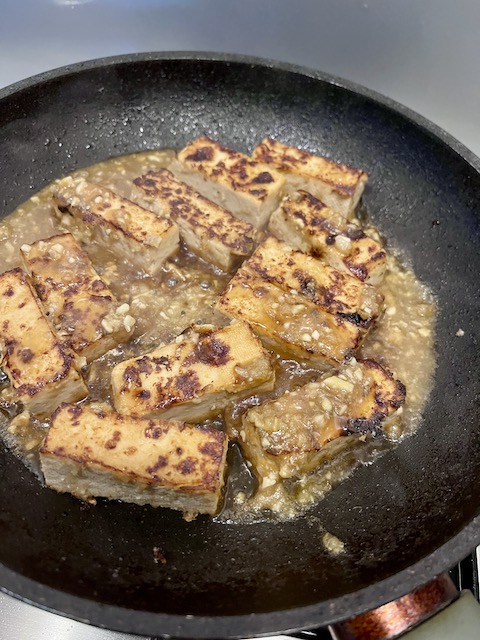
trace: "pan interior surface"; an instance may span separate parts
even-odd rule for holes
[[[93,507],[41,487],[37,479],[7,450],[2,449],[0,471],[0,556],[2,585],[20,595],[108,627],[139,633],[170,633],[169,616],[217,617],[250,616],[249,622],[219,629],[224,636],[292,628],[300,620],[289,613],[308,606],[309,623],[320,625],[350,615],[353,605],[371,608],[449,567],[458,558],[446,556],[440,548],[473,521],[480,508],[479,358],[480,174],[455,150],[417,122],[367,95],[297,71],[237,61],[137,58],[52,75],[0,99],[0,153],[3,179],[0,212],[2,217],[56,177],[113,156],[152,148],[179,147],[203,133],[247,153],[266,135],[365,169],[371,175],[363,199],[372,221],[437,296],[439,311],[437,331],[438,366],[435,385],[419,432],[369,467],[362,467],[306,515],[294,521],[248,525],[225,525],[201,517],[188,524],[177,512],[104,501]],[[337,557],[322,548],[323,526],[345,543],[346,553]],[[460,534],[453,554],[461,555],[478,540],[478,523],[469,541]],[[73,597],[67,605],[48,599],[49,587]],[[284,611],[285,617],[269,625],[261,615]],[[167,564],[154,563],[153,547],[161,548]],[[397,574],[390,593],[379,583]],[[155,614],[163,614],[161,629],[155,627]],[[118,618],[118,609],[130,610],[130,617]],[[195,629],[196,638],[211,633]],[[81,611],[78,597],[88,601]],[[414,575],[407,569],[420,562]]]

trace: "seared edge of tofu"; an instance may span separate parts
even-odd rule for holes
[[[154,415],[198,422],[221,412],[229,402],[261,390],[271,390],[276,379],[270,357],[247,324],[238,322],[225,327],[216,328],[211,325],[194,325],[191,331],[179,336],[175,341],[143,356],[124,361],[113,368],[111,377],[114,405],[118,412],[130,415]]]
[[[231,280],[225,292],[217,299],[216,310],[226,316],[247,322],[268,348],[280,354],[314,366],[323,367],[327,364],[337,364],[353,354],[359,345],[363,334],[358,324],[353,323],[339,315],[331,314],[295,292],[285,291],[274,284],[263,279],[242,266]]]
[[[286,243],[270,235],[260,244],[250,259],[244,263],[244,268],[252,271],[264,280],[275,284],[284,290],[297,292],[301,298],[305,298],[329,312],[340,314],[367,327],[379,316],[383,302],[383,297],[375,288],[361,282],[349,274],[333,268],[319,259],[296,250]]]
[[[174,174],[195,188],[208,198],[232,212],[236,216],[248,222],[259,229],[265,226],[271,213],[275,208],[284,194],[285,179],[281,174],[271,167],[255,161],[246,155],[228,148],[204,135],[191,143],[178,153],[177,159],[170,167]]]
[[[321,464],[351,445],[356,445],[382,433],[382,427],[388,422],[400,420],[406,392],[403,383],[395,379],[392,373],[373,360],[357,361],[353,359],[337,370],[292,391],[288,391],[280,397],[248,410],[243,417],[239,443],[260,477],[260,487],[265,489],[286,478],[297,478],[318,468]]]
[[[100,356],[130,336],[135,324],[134,318],[128,314],[129,304],[119,304],[112,292],[95,270],[87,254],[78,244],[70,233],[66,233],[21,246],[21,253],[24,264],[31,277],[36,292],[45,309],[49,321],[65,346],[72,349],[90,361]]]
[[[18,268],[0,274],[0,320],[1,365],[10,380],[11,386],[2,391],[1,396],[6,402],[21,402],[36,417],[47,417],[63,401],[76,401],[85,397],[88,391],[77,369],[80,368],[80,362],[73,353],[62,346],[50,326],[24,271]]]
[[[288,184],[294,189],[304,189],[318,197],[326,204],[347,218],[351,217],[363,192],[368,176],[364,171],[294,147],[289,146],[271,138],[265,138],[254,150],[252,154],[253,159],[273,166],[279,171],[286,175]]]
[[[370,359],[365,359],[358,362],[364,372],[368,372],[372,382],[369,395],[365,395],[363,403],[357,403],[351,408],[350,416],[345,428],[351,433],[356,432],[370,432],[375,435],[377,431],[385,426],[387,420],[396,419],[401,415],[401,407],[405,404],[406,394],[406,388],[404,383],[394,377],[393,373],[374,360]]]
[[[340,216],[327,207],[319,200],[305,191],[298,191],[284,198],[277,210],[271,216],[268,229],[272,234],[304,252],[319,256],[332,267],[346,272],[364,282],[376,286],[382,281],[386,269],[387,255],[381,244],[369,236],[356,224],[347,224],[339,218]]]
[[[181,422],[128,417],[115,413],[105,406],[62,404],[51,417],[51,425],[40,452],[42,469],[46,485],[60,492],[69,492],[83,500],[88,500],[95,496],[176,509],[188,512],[213,514],[217,511],[224,480],[228,442],[226,434],[213,428],[192,426]]]
[[[177,251],[179,242],[179,230],[175,223],[166,219],[161,219],[152,212],[117,194],[102,186],[88,182],[83,178],[66,177],[54,183],[52,194],[60,220],[63,221],[63,214],[68,213],[72,217],[65,222],[76,238],[86,242],[95,241],[109,249],[121,258],[129,261],[146,272],[155,275],[167,258]]]
[[[133,198],[141,205],[150,209],[160,216],[169,217],[179,225],[181,237],[192,251],[207,261],[215,264],[225,271],[229,271],[253,251],[256,235],[256,229],[248,223],[233,216],[230,212],[204,197],[187,184],[179,180],[166,168],[159,171],[152,171],[134,180]]]

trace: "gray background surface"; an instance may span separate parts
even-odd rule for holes
[[[477,0],[139,0],[1,0],[0,5],[0,87],[35,73],[68,63],[107,55],[152,50],[205,50],[243,53],[274,58],[313,67],[357,82],[397,100],[426,116],[451,133],[476,153],[480,155],[480,128],[477,124],[480,104],[479,62],[480,6]]]
[[[480,2],[475,0],[124,0],[0,0],[0,88],[36,73],[77,61],[124,53],[159,50],[196,50],[244,53],[305,65],[357,82],[399,101],[433,121],[480,155]],[[39,611],[0,594],[0,640],[127,640],[130,636],[98,630]]]

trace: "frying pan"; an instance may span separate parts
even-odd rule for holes
[[[438,369],[421,430],[371,466],[361,468],[306,515],[294,521],[248,525],[222,524],[203,517],[187,524],[177,512],[100,500],[94,509],[45,488],[7,449],[0,450],[0,583],[4,591],[51,610],[107,628],[140,634],[186,637],[241,637],[320,626],[355,615],[406,593],[450,567],[480,542],[479,316],[480,161],[446,133],[405,108],[356,85],[295,66],[235,56],[181,53],[127,55],[66,67],[17,84],[0,92],[0,150],[2,181],[0,211],[2,216],[57,176],[112,156],[157,147],[179,147],[204,132],[238,150],[249,151],[265,135],[364,168],[371,176],[363,199],[370,217],[438,298]],[[322,549],[322,525],[345,542],[347,553],[336,557]],[[167,564],[154,563],[152,547],[162,548]]]

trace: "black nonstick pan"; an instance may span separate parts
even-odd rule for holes
[[[241,637],[319,626],[357,614],[406,593],[450,567],[480,543],[480,408],[479,403],[480,161],[440,129],[399,105],[350,83],[293,66],[233,56],[177,53],[128,56],[85,63],[37,76],[0,92],[1,217],[57,176],[112,156],[157,147],[179,147],[204,132],[232,147],[247,152],[266,135],[365,169],[371,175],[363,200],[371,218],[413,266],[417,275],[435,291],[439,306],[437,379],[419,432],[369,467],[362,467],[305,516],[291,522],[248,525],[221,524],[203,517],[189,523],[174,511],[103,501],[91,509],[69,496],[48,490],[2,445],[0,457],[0,584],[5,591],[57,612],[107,628],[145,635],[192,637]],[[323,525],[345,542],[347,553],[336,557],[325,552],[321,541]],[[160,547],[168,563],[153,562],[153,547]]]

